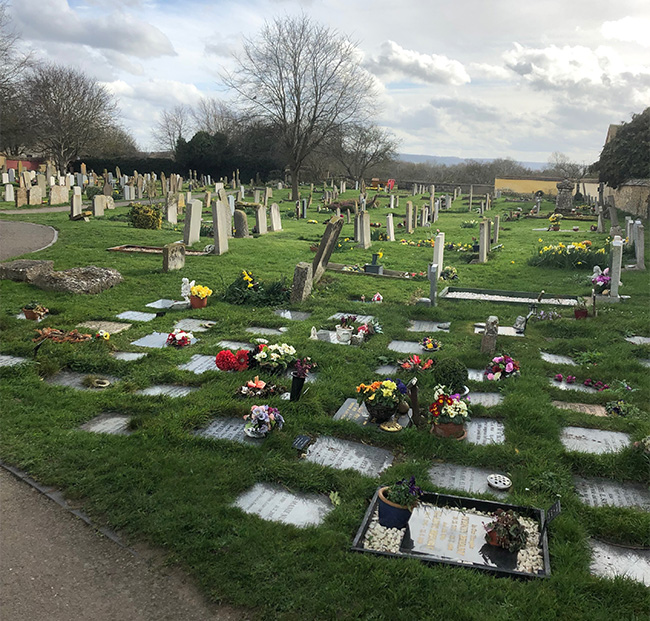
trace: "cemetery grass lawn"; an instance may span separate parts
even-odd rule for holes
[[[635,509],[591,508],[581,503],[573,489],[572,475],[649,483],[648,460],[631,447],[607,456],[566,452],[559,440],[562,427],[572,425],[627,432],[634,442],[650,434],[648,371],[638,360],[650,358],[650,348],[624,341],[631,334],[650,336],[648,272],[624,272],[622,293],[632,297],[623,303],[599,306],[599,317],[575,322],[569,309],[559,309],[564,319],[529,324],[525,338],[499,337],[499,348],[521,362],[522,377],[498,385],[470,382],[472,391],[501,390],[506,400],[495,408],[474,407],[474,417],[493,416],[505,423],[506,443],[487,446],[442,441],[413,429],[392,435],[331,418],[360,382],[373,380],[381,356],[399,357],[386,349],[391,339],[417,340],[425,334],[407,332],[408,319],[451,321],[451,333],[435,333],[444,346],[437,358],[458,357],[470,368],[482,369],[491,357],[483,354],[472,325],[495,313],[505,327],[527,311],[526,305],[441,300],[436,308],[408,305],[413,296],[428,295],[428,283],[327,272],[310,299],[299,308],[313,313],[306,322],[287,322],[270,309],[232,306],[218,299],[228,284],[248,268],[262,282],[285,277],[290,285],[295,264],[314,258],[309,246],[318,243],[328,214],[308,211],[315,224],[286,218],[291,202],[280,204],[284,231],[256,238],[229,240],[230,251],[222,256],[188,256],[183,271],[162,273],[162,255],[108,253],[106,248],[123,244],[161,245],[182,239],[182,225],[157,231],[131,229],[124,220],[125,206],[89,222],[69,222],[66,212],[3,217],[51,225],[59,230],[59,242],[29,258],[54,260],[56,270],[92,264],[118,269],[126,281],[98,296],[79,296],[43,291],[24,283],[0,281],[0,354],[32,357],[34,328],[49,326],[69,330],[85,319],[119,321],[114,315],[129,310],[154,311],[144,305],[160,298],[179,298],[182,276],[215,290],[206,309],[172,312],[112,336],[108,342],[42,345],[35,363],[0,370],[1,417],[0,459],[23,469],[40,482],[59,487],[98,521],[162,548],[201,584],[208,598],[248,608],[261,619],[524,619],[643,619],[650,606],[648,588],[627,579],[605,580],[590,575],[588,537],[637,546],[650,546],[650,513]],[[518,581],[467,570],[353,553],[348,550],[376,487],[413,474],[424,489],[462,495],[467,493],[437,487],[426,474],[434,459],[508,472],[515,484],[509,503],[547,508],[561,495],[563,512],[550,527],[551,576],[545,580]],[[234,391],[258,372],[194,374],[176,369],[194,354],[216,354],[220,339],[250,341],[249,326],[289,327],[285,336],[270,339],[289,342],[318,363],[318,378],[297,404],[271,399],[288,422],[258,447],[194,437],[191,432],[217,417],[242,417],[253,403],[234,399]],[[491,254],[488,265],[467,265],[463,253],[445,252],[445,264],[459,269],[454,286],[587,295],[589,272],[530,267],[527,262],[539,242],[591,239],[595,246],[604,243],[605,235],[536,232],[547,220],[502,221],[506,211],[519,205],[498,201],[489,215],[502,214],[501,250]],[[320,526],[301,529],[261,520],[231,506],[237,497],[257,482],[277,483],[293,491],[326,495],[336,490],[342,499]],[[396,455],[396,464],[378,480],[301,461],[290,443],[300,433],[334,436],[388,448]],[[600,418],[552,407],[551,400],[601,404],[611,399],[606,393],[588,394],[562,391],[548,383],[557,372],[607,381],[624,380],[639,390],[629,397],[642,413],[630,418]],[[311,326],[334,329],[328,317],[337,311],[375,315],[385,330],[358,349],[309,340]],[[425,273],[433,249],[374,241],[372,249],[335,252],[332,262],[363,265],[381,248],[385,268]],[[138,349],[129,343],[152,332],[169,332],[176,320],[187,316],[217,321],[211,331],[194,334],[200,342],[185,350]],[[122,381],[102,392],[77,391],[41,381],[62,369],[117,376]],[[446,232],[446,242],[469,242],[479,229],[460,229],[461,222],[479,216],[463,212],[460,199],[431,229],[417,228],[410,240],[434,238],[436,226]],[[131,414],[131,436],[85,433],[77,428],[104,411]],[[563,367],[541,361],[539,350],[567,355],[593,350],[603,354],[596,366]],[[162,383],[201,386],[201,390],[179,399],[134,395],[134,390]],[[45,305],[52,313],[40,324],[14,319],[23,304],[33,299]],[[148,352],[139,362],[121,362],[108,355],[111,350]],[[421,377],[421,404],[428,405],[433,386],[430,376]],[[361,304],[359,295],[369,298],[380,290],[384,304]],[[371,220],[385,223],[386,208],[370,210]],[[407,198],[394,210],[396,223],[403,217]],[[352,225],[344,225],[342,238],[353,236]],[[196,250],[212,241],[203,237]]]

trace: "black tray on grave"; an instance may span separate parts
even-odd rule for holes
[[[470,523],[466,524],[465,533],[466,539],[471,539],[471,528],[475,526],[474,549],[468,549],[470,541],[464,546],[461,554],[461,544],[458,536],[445,541],[444,551],[438,551],[441,546],[439,541],[435,551],[424,542],[424,536],[430,533],[431,517],[423,510],[415,510],[407,528],[398,553],[381,552],[363,548],[363,541],[378,502],[378,493],[376,492],[365,515],[362,523],[355,537],[351,550],[386,557],[415,559],[428,564],[442,564],[466,568],[470,568],[505,576],[524,578],[540,578],[547,577],[551,574],[547,530],[543,528],[546,517],[544,509],[512,505],[504,503],[428,492],[423,492],[422,501],[440,508],[449,508],[448,513],[441,522],[449,525],[454,516],[460,516],[457,509],[474,509],[484,512],[492,513],[499,508],[506,510],[512,509],[522,516],[535,519],[542,534],[540,545],[544,568],[536,573],[526,572],[516,570],[516,555],[486,543],[484,537],[485,531],[481,523],[492,521],[489,517],[465,514]],[[448,547],[451,542],[452,551]]]

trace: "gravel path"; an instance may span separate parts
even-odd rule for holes
[[[20,222],[4,221],[0,220],[0,262],[13,257],[41,250],[48,247],[57,241],[58,234],[53,227],[26,222]]]

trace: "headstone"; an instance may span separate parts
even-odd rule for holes
[[[102,433],[114,435],[131,435],[128,426],[131,419],[129,415],[113,413],[103,413],[80,426],[80,430],[96,433]]]
[[[408,354],[423,354],[424,350],[418,342],[405,341],[399,340],[393,340],[388,344],[387,348],[392,351]]]
[[[409,234],[413,233],[413,203],[410,201],[408,201],[406,207],[406,216],[405,221],[406,233]]]
[[[184,397],[191,393],[196,391],[199,388],[185,386],[170,385],[167,384],[163,385],[156,385],[144,389],[136,390],[134,394],[138,395],[155,396],[166,396],[172,398],[177,398]]]
[[[273,313],[280,317],[292,321],[304,321],[310,317],[311,313],[308,312],[294,311],[282,309],[277,309]]]
[[[28,190],[28,205],[42,205],[42,197],[43,197],[41,189],[39,186],[31,186]]]
[[[214,246],[214,255],[220,255],[225,254],[228,250],[228,234],[231,228],[231,217],[229,207],[222,201],[217,199],[212,207]]]
[[[486,220],[482,220],[479,225],[479,252],[478,263],[486,263],[487,261],[489,249],[489,237],[488,224]]]
[[[195,431],[194,435],[201,437],[212,439],[226,440],[254,446],[261,446],[264,440],[263,438],[251,438],[244,433],[245,421],[241,418],[217,418],[210,423],[206,428]],[[212,358],[214,363],[214,356]]]
[[[311,293],[313,285],[313,268],[311,264],[304,262],[300,262],[295,266],[293,282],[291,293],[291,300],[292,304],[300,303],[306,300]]]
[[[622,482],[601,478],[585,478],[574,475],[573,480],[576,491],[582,502],[593,507],[613,506],[618,507],[638,507],[650,512],[650,493],[646,485],[639,483]]]
[[[634,241],[635,245],[636,265],[636,270],[645,270],[644,247],[645,242],[644,237],[644,226],[640,220],[637,220],[634,225],[633,229]]]
[[[352,469],[368,477],[377,477],[392,464],[394,457],[388,450],[337,438],[322,436],[315,441],[308,449],[305,456],[305,460],[340,470]]]
[[[267,233],[267,216],[266,209],[263,205],[259,205],[256,209],[256,226],[258,234],[263,235]]]
[[[178,270],[183,268],[185,264],[185,245],[177,242],[163,246],[163,271],[168,272],[174,270]]]
[[[105,181],[103,187],[103,194],[106,196],[112,196],[113,190],[111,183],[109,181]]]
[[[272,203],[270,210],[270,221],[271,219],[270,228],[271,232],[281,231],[282,227],[279,207],[277,203]]]
[[[1,176],[1,183],[4,185],[6,185],[10,183],[9,178],[9,174],[5,172],[3,172]]]
[[[68,191],[66,186],[55,185],[50,188],[49,205],[57,205],[67,203],[68,199]]]
[[[481,353],[493,354],[496,350],[496,344],[498,333],[498,327],[499,321],[497,316],[489,316],[487,320],[481,343]]]
[[[623,241],[618,235],[614,237],[611,246],[611,260],[612,266],[610,274],[611,278],[610,287],[610,298],[619,299],[619,290],[622,267],[622,263]]]
[[[156,314],[136,311],[125,311],[115,316],[118,318],[124,320],[135,321],[139,321],[146,322],[151,321],[156,318]]]
[[[5,186],[4,199],[7,202],[14,202],[15,200],[14,187],[12,184],[7,183]]]
[[[328,222],[312,264],[313,284],[317,283],[324,273],[332,253],[338,241],[339,236],[343,226],[343,222],[341,218],[337,218],[333,216]]]
[[[82,209],[82,200],[81,195],[73,194],[71,198],[70,215],[70,219],[81,215]]]
[[[493,238],[494,244],[498,244],[499,240],[500,224],[500,217],[499,215],[495,215],[493,220],[494,222]]]
[[[191,200],[186,211],[184,225],[183,238],[185,245],[192,245],[200,240],[200,233],[202,210],[203,205],[200,200]]]
[[[617,452],[629,446],[630,442],[630,438],[628,434],[620,432],[569,426],[563,429],[560,440],[568,451],[573,451],[596,454],[612,453]]]
[[[395,207],[395,197],[392,193],[390,196],[390,203],[389,207],[390,209],[394,209]]]
[[[194,354],[187,363],[178,365],[178,370],[186,370],[196,374],[202,374],[207,371],[220,371],[216,365],[216,359],[214,355],[207,356],[209,355]],[[243,427],[242,423],[241,427]]]
[[[179,205],[178,200],[178,194],[173,192],[168,192],[166,196],[166,208],[165,217],[166,221],[172,224],[177,224],[178,218]]]
[[[418,320],[410,320],[410,326],[406,331],[413,332],[435,332],[439,331],[448,333],[450,328],[450,323],[446,322],[441,322]]]
[[[573,195],[572,193],[575,187],[575,184],[567,179],[564,180],[556,184],[557,191],[556,202],[556,211],[562,213],[571,213],[573,206]]]
[[[495,419],[485,418],[474,418],[466,424],[467,432],[467,442],[478,445],[501,444],[505,443],[505,433],[503,423]]]
[[[444,256],[445,236],[445,232],[440,232],[435,239],[433,253],[433,263],[437,265],[437,277],[439,280],[443,267]]]
[[[235,208],[234,215],[235,238],[245,238],[250,236],[249,233],[247,217],[246,213],[242,210]]]
[[[452,201],[451,196],[447,195],[445,195],[445,208],[446,210],[450,210],[452,206]]]
[[[439,266],[434,263],[429,263],[427,269],[427,277],[429,281],[430,292],[429,299],[429,305],[433,306],[437,306],[437,286],[439,270]]]
[[[609,233],[611,237],[619,236],[623,234],[620,225],[619,227],[618,215],[616,207],[612,203],[608,207],[610,218],[610,229]]]
[[[105,207],[106,203],[106,197],[102,194],[98,194],[93,197],[92,210],[93,216],[98,217],[104,216]]]
[[[363,211],[358,214],[359,222],[359,247],[366,249],[370,248],[372,244],[370,233],[370,215],[367,211]]]
[[[386,234],[389,242],[395,241],[394,226],[393,215],[392,213],[387,215],[386,220]],[[392,199],[392,194],[391,197]]]

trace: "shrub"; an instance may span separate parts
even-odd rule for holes
[[[258,282],[253,275],[251,271],[246,270],[242,270],[241,274],[227,287],[224,293],[223,298],[226,302],[237,305],[274,306],[284,304],[289,300],[291,288],[287,286],[284,278],[267,283]]]
[[[134,228],[147,229],[161,229],[162,223],[162,211],[159,207],[155,206],[144,205],[140,203],[132,203],[129,210],[128,215],[129,220]]]
[[[88,186],[85,193],[87,198],[91,201],[95,195],[102,194],[103,190],[101,187],[96,186]]]
[[[461,392],[463,391],[468,379],[468,371],[466,366],[457,358],[439,360],[433,369],[433,377],[436,384],[447,386],[452,393]]]

